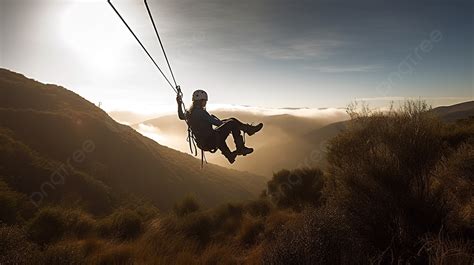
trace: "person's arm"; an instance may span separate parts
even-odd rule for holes
[[[186,120],[186,116],[184,111],[183,108],[182,100],[181,95],[178,95],[176,99],[178,104],[178,116],[180,120]]]
[[[209,119],[210,123],[216,126],[219,126],[223,124],[223,122],[218,118],[214,115],[211,115],[207,114],[209,115]]]

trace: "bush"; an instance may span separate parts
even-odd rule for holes
[[[238,240],[244,245],[248,247],[255,244],[262,233],[264,229],[264,223],[260,220],[253,220],[249,218],[245,218],[243,222],[238,236]]]
[[[143,221],[148,221],[158,216],[159,212],[159,211],[156,207],[151,204],[147,203],[144,203],[144,205],[138,205],[138,206],[134,208],[137,213]]]
[[[212,218],[215,229],[216,236],[222,239],[235,234],[240,227],[242,218],[244,213],[243,206],[240,204],[227,203],[218,207],[217,209],[213,210],[212,214]]]
[[[178,217],[182,217],[189,214],[197,211],[201,208],[199,204],[195,198],[191,196],[187,196],[180,202],[175,204],[173,208],[173,209],[175,213]]]
[[[274,240],[267,240],[264,245],[262,261],[263,264],[355,264],[368,264],[368,260],[364,257],[373,251],[359,236],[352,227],[350,218],[340,211],[332,206],[318,209],[310,208],[304,210],[296,220],[291,222],[287,227],[279,231]]]
[[[118,238],[118,239],[125,240],[133,239],[141,233],[143,227],[142,222],[139,215],[133,211],[126,209],[118,209],[114,213],[102,220],[99,224],[99,234],[103,236]]]
[[[474,228],[472,225],[472,215],[474,208],[472,192],[474,189],[474,143],[467,143],[461,145],[448,157],[441,162],[434,173],[437,177],[437,183],[433,186],[446,198],[446,205],[450,210],[445,221],[444,231],[450,234],[464,234],[474,239]]]
[[[83,238],[91,234],[94,230],[96,224],[94,219],[90,215],[79,210],[64,210],[64,216],[66,227],[66,233],[74,236],[78,238]]]
[[[0,222],[3,222],[9,224],[13,224],[17,222],[18,212],[19,196],[16,194],[12,192],[6,191],[1,191],[0,189]]]
[[[42,254],[40,251],[39,246],[33,243],[28,240],[26,232],[22,229],[15,226],[8,226],[0,223],[0,264],[43,264]]]
[[[451,209],[446,205],[447,198],[442,192],[448,186],[443,186],[440,174],[436,173],[445,158],[450,156],[457,147],[462,145],[462,141],[468,141],[467,133],[464,129],[461,137],[456,136],[455,146],[449,140],[453,135],[444,135],[450,125],[444,124],[430,113],[426,104],[418,102],[408,102],[398,111],[391,111],[387,113],[371,112],[350,115],[353,117],[347,130],[341,133],[330,142],[328,149],[329,174],[338,183],[331,195],[335,203],[351,217],[350,222],[356,224],[357,233],[367,240],[369,246],[373,246],[379,253],[386,253],[379,260],[386,262],[393,260],[403,263],[410,262],[427,262],[427,257],[418,257],[417,252],[421,246],[420,239],[427,233],[436,233],[444,226]]]
[[[81,245],[77,243],[71,242],[60,242],[48,247],[45,251],[45,264],[52,265],[64,265],[62,264],[77,265],[83,264],[86,257]]]
[[[0,180],[0,222],[8,224],[14,224],[23,221],[24,215],[28,215],[24,212],[28,212],[26,200],[26,196],[20,193],[14,191],[10,189],[10,188],[4,181]]]
[[[192,263],[197,264],[216,265],[221,264],[232,265],[243,264],[239,260],[236,250],[233,246],[226,246],[222,244],[214,244],[207,247],[202,253],[199,257],[198,262],[192,260]],[[189,262],[185,264],[190,264]]]
[[[57,240],[62,237],[66,230],[66,219],[61,209],[55,208],[44,208],[39,211],[29,223],[28,226],[28,232],[30,236],[36,243],[43,244],[48,244],[53,242]]]
[[[324,175],[322,171],[318,169],[298,169],[293,171],[283,170],[275,174],[272,179],[267,183],[268,190],[268,194],[273,202],[279,207],[287,208],[290,207],[298,210],[302,209],[305,205],[319,205],[321,201],[322,190],[324,186]]]
[[[30,220],[27,226],[31,238],[36,242],[40,244],[49,244],[54,242],[64,236],[73,236],[79,238],[83,238],[89,235],[93,232],[95,225],[95,220],[87,214],[79,210],[46,207],[39,210],[37,214]]]
[[[126,245],[110,245],[110,246],[97,255],[91,258],[91,263],[101,265],[119,265],[134,264],[133,259],[133,250],[130,246]]]
[[[424,245],[418,253],[424,253],[428,258],[429,264],[472,264],[474,261],[474,242],[471,240],[453,240],[446,237],[440,233],[437,235],[428,235],[423,238]]]
[[[182,219],[178,221],[178,230],[186,236],[194,239],[198,241],[202,245],[207,244],[211,238],[213,232],[215,231],[212,219],[209,214],[205,213],[201,213],[197,212],[198,213],[193,213],[188,215]]]
[[[245,208],[246,211],[251,215],[255,217],[264,217],[268,215],[273,209],[273,205],[268,200],[264,198],[260,198],[260,199],[246,203]]]

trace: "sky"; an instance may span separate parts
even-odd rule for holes
[[[240,105],[270,108],[309,108],[344,107],[357,99],[376,105],[409,98],[422,98],[434,105],[445,105],[474,99],[473,76],[473,28],[474,0],[401,0],[397,1],[377,0],[178,0],[148,0],[177,80],[185,94],[187,104],[194,89],[204,89],[209,93],[210,105]],[[175,95],[106,1],[54,0],[0,0],[0,67],[15,71],[45,83],[53,83],[66,87],[108,111],[117,110],[151,113],[175,109]],[[114,4],[167,73],[162,54],[142,0],[112,0]]]

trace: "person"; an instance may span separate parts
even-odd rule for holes
[[[253,152],[253,149],[245,146],[243,137],[241,133],[242,131],[250,136],[255,134],[263,128],[262,122],[255,126],[249,124],[245,124],[235,118],[232,118],[221,120],[215,116],[210,114],[206,110],[206,106],[208,99],[207,93],[203,90],[195,90],[192,96],[192,105],[187,111],[183,109],[182,98],[179,94],[176,99],[178,104],[178,115],[179,119],[187,121],[195,137],[198,147],[205,151],[211,151],[219,149],[231,164],[233,163],[238,155],[244,156]],[[226,139],[231,132],[236,146],[236,150],[232,152],[226,144]]]

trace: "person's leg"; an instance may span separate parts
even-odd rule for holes
[[[230,151],[230,150],[226,142],[227,137],[230,133],[231,132],[227,129],[218,130],[216,129],[215,131],[216,135],[217,147],[221,152],[228,160],[231,164],[236,161],[235,160],[236,154]]]
[[[236,155],[235,153],[231,152],[225,141],[225,140],[223,141],[219,141],[217,148],[218,146],[218,148],[221,152],[228,160],[231,164],[235,161]]]
[[[245,124],[243,123],[239,120],[235,118],[231,118],[223,120],[225,122],[229,121],[233,121],[238,128],[240,130],[246,133],[250,136],[251,136],[259,131],[263,128],[263,123],[260,123],[254,126],[249,124]]]
[[[241,136],[241,131],[244,124],[242,123],[238,120],[234,118],[229,118],[231,119],[226,119],[222,125],[217,128],[216,129],[217,132],[224,137],[224,138],[223,142],[231,132],[232,133],[237,150],[236,151],[237,154],[245,155],[250,153],[253,152],[253,149],[245,147],[242,135]]]

